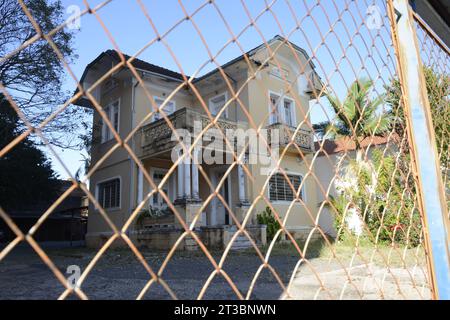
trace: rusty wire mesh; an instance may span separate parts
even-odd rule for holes
[[[77,93],[41,124],[34,127],[21,111],[8,89],[0,85],[1,90],[27,127],[26,131],[0,151],[2,158],[32,132],[47,145],[49,151],[65,166],[41,130],[69,106],[84,96],[112,134],[114,143],[101,153],[81,182],[72,177],[72,186],[45,212],[31,229],[23,232],[1,207],[0,216],[16,236],[0,253],[0,264],[20,242],[27,241],[65,289],[58,298],[67,298],[73,294],[82,299],[90,297],[83,289],[83,284],[104,254],[119,242],[130,250],[147,272],[148,280],[136,298],[144,298],[157,285],[161,285],[171,298],[179,297],[165,278],[164,270],[179,250],[190,246],[202,253],[213,268],[193,298],[203,299],[216,277],[222,277],[237,299],[250,299],[262,273],[268,271],[279,285],[281,297],[287,299],[386,299],[431,298],[431,288],[426,262],[427,254],[423,244],[422,214],[417,206],[417,188],[411,164],[401,90],[391,36],[391,27],[386,3],[379,1],[307,1],[266,1],[258,15],[251,14],[247,0],[232,4],[248,18],[242,30],[234,31],[221,8],[228,3],[207,1],[186,7],[184,1],[177,2],[184,15],[169,28],[160,31],[152,19],[155,14],[144,1],[137,0],[137,5],[148,21],[148,26],[156,36],[148,38],[145,46],[131,56],[124,55],[100,13],[114,1],[105,1],[92,8],[87,0],[80,16],[94,15],[120,60],[88,87],[82,85],[52,40],[52,36],[66,25],[60,26],[48,34],[43,34],[28,8],[19,0],[23,10],[36,30],[36,36],[1,59],[2,63],[37,40],[45,39],[64,64],[67,72],[77,84]],[[109,229],[109,233],[83,271],[75,287],[71,286],[63,273],[33,237],[61,202],[76,189],[82,189],[90,201],[90,216],[99,215]],[[149,189],[119,223],[100,203],[93,184],[88,188],[85,183],[94,177],[110,157],[120,150],[124,151],[142,173]],[[225,142],[225,150],[232,157],[219,181],[213,182],[207,165],[194,163],[191,170],[198,170],[206,191],[192,218],[187,219],[186,210],[170,197],[166,184],[177,175],[178,166],[193,163],[207,131],[216,128]],[[95,89],[123,69],[129,69],[148,103],[144,116],[135,120],[134,127],[128,132],[118,132],[105,111],[105,101],[95,96]],[[135,238],[144,233],[137,224],[138,217],[155,195],[162,198],[172,213],[180,232],[158,269],[150,265]],[[156,45],[161,46],[178,67],[181,76],[174,90],[167,94],[162,104],[157,104],[136,62],[144,51]],[[234,141],[227,138],[226,129],[235,126],[223,117],[233,107],[237,109],[246,128],[254,129],[269,155],[276,163],[274,170],[262,177],[245,159],[250,141],[238,153]],[[163,132],[173,134],[182,147],[182,156],[168,166],[165,175],[156,184],[145,163],[141,147],[141,141],[161,139],[160,132],[148,129],[156,123]],[[288,125],[275,123],[285,139],[276,159],[268,138],[261,135],[272,117],[280,119],[278,101],[270,106],[269,86],[260,79],[269,75],[268,66],[279,72],[276,79],[295,107],[296,121]],[[214,203],[220,202],[236,231],[218,252],[206,245],[199,228],[203,213]],[[186,90],[198,105],[197,111],[203,118],[201,133],[191,141],[181,139],[177,117],[166,110],[171,100]],[[180,54],[173,50],[169,35],[188,26],[195,31],[203,46],[196,50],[207,51],[208,58],[190,77],[186,75]],[[423,25],[418,24],[418,35],[423,63],[448,81],[448,50],[441,48]],[[250,243],[247,253],[259,261],[244,287],[233,280],[235,270],[226,270],[227,257],[234,254],[234,242],[244,236]],[[203,88],[196,79],[211,65],[216,69],[215,75],[228,95],[226,103],[213,116]],[[229,203],[221,189],[239,168],[245,176],[248,201],[243,216],[238,216],[236,203]],[[200,14],[214,14],[227,32],[222,47],[213,52],[196,19]],[[280,227],[265,246],[249,232],[249,226],[257,223],[257,216],[267,206]],[[448,82],[444,91],[434,93],[445,102],[439,149],[444,180],[448,187]],[[247,70],[247,76],[237,84],[229,75],[229,66],[219,63],[220,53],[232,46],[242,54],[241,66]],[[298,260],[286,279],[272,264],[271,256],[281,248],[288,249]],[[255,64],[254,52],[246,50],[240,39],[249,29],[258,37],[265,55]],[[273,176],[277,173],[292,199],[282,206],[270,199],[270,188],[275,188]],[[266,99],[255,122],[255,110],[245,95],[250,87]],[[269,17],[278,27],[279,36],[275,42],[262,31],[260,21]],[[367,20],[368,9],[376,7],[381,16],[375,29]],[[301,182],[292,179],[289,158],[303,169]],[[311,100],[297,94],[298,82],[306,80]],[[316,110],[322,113],[326,124],[312,124],[311,115]],[[300,214],[305,228],[300,237],[292,224]],[[284,73],[286,62],[280,52],[301,68]],[[290,16],[278,16],[278,5],[287,7]],[[311,254],[318,242],[321,248],[319,259]],[[317,76],[305,77],[312,64]],[[286,29],[286,20],[293,22],[294,28]],[[157,112],[161,119],[150,123]],[[316,34],[305,33],[306,26]],[[327,170],[331,173],[328,177],[322,174]]]

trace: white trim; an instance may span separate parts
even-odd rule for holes
[[[106,109],[108,109],[107,117],[114,127],[113,111],[115,109],[110,107],[117,103],[118,107],[118,115],[117,132],[120,136],[120,125],[121,119],[120,121],[121,115],[120,116],[121,106],[121,99],[120,97],[117,99],[113,100],[107,104],[105,108],[103,109],[106,114]],[[106,124],[103,118],[103,117],[100,116],[102,122],[101,135],[101,143],[104,143],[114,139],[114,136],[110,130],[110,129]],[[106,135],[106,131],[109,131],[110,136],[109,136],[107,140],[105,136]]]
[[[218,115],[212,112],[212,108],[213,100],[214,100],[219,97],[223,96],[225,97],[225,101],[224,105],[226,105],[229,99],[228,98],[228,91],[224,91],[224,92],[212,97],[208,100],[208,106],[209,110],[213,116],[214,116]],[[230,106],[229,104],[222,114],[224,117],[224,118],[228,119],[228,110]]]
[[[105,211],[117,211],[122,209],[122,184],[122,178],[120,175],[116,176],[115,176],[97,181],[95,185],[95,198],[98,203],[99,201],[99,184],[103,183],[117,179],[119,179],[119,206],[117,207],[105,208],[104,209],[103,204],[99,203]],[[95,211],[99,211],[97,207],[94,206],[95,210]]]
[[[168,100],[161,97],[155,95],[153,98],[155,102],[159,109],[162,105],[164,105],[163,109],[167,116],[168,116],[176,111],[176,101],[174,100]],[[168,113],[167,111],[167,107],[169,104],[173,104],[173,108],[172,112]],[[155,119],[155,117],[156,113],[152,115],[151,123],[160,119]],[[159,106],[156,100],[158,100],[162,101],[162,104],[160,105]],[[151,106],[151,110],[154,111],[152,104]],[[160,120],[162,117],[161,115],[161,117]]]
[[[306,192],[306,185],[304,182],[304,174],[292,171],[283,170],[286,174],[287,175],[291,175],[300,176],[301,178],[301,184],[303,184],[301,190],[301,200],[304,202],[302,203],[294,199],[294,204],[303,205],[307,203]],[[278,204],[287,205],[291,203],[292,203],[292,201],[284,200],[271,200],[270,197],[270,178],[267,187],[267,197],[269,201],[273,204]],[[282,174],[280,170],[276,170],[271,177],[277,174]]]

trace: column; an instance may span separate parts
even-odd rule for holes
[[[179,200],[183,199],[184,193],[184,165],[183,161],[180,161],[177,167],[177,200]],[[180,152],[179,156],[181,157],[183,153],[181,149]]]
[[[214,197],[211,202],[210,219],[210,225],[215,226],[217,223],[217,201],[221,201],[216,197]],[[213,172],[212,172],[210,177],[211,183],[214,188],[216,188],[218,183],[216,174]]]
[[[242,165],[238,165],[238,175],[239,195],[239,200],[241,205],[243,204],[247,204],[248,202],[246,195],[245,182],[245,173],[243,169]],[[247,163],[247,155],[244,155],[243,163]]]
[[[190,200],[192,198],[191,195],[191,159],[188,154],[187,154],[184,160],[184,175],[185,179],[184,184],[184,197],[186,200]],[[190,147],[190,144],[186,144],[186,147],[187,151]]]
[[[199,161],[199,149],[197,146],[194,148],[193,155],[194,155],[192,163],[192,193],[193,199],[197,201],[200,199],[199,194],[199,173],[198,166],[200,162]]]
[[[137,182],[138,186],[137,203],[138,205],[142,202],[143,198],[143,172],[138,166],[138,180]]]

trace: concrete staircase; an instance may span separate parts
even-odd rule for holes
[[[250,248],[252,247],[252,245],[249,239],[244,235],[240,234],[234,241],[231,247],[231,250],[240,250]]]

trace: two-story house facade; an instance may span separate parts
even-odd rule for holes
[[[199,78],[186,78],[181,74],[134,58],[132,64],[135,70],[120,66],[121,58],[117,51],[107,50],[87,66],[81,80],[84,89],[95,87],[89,91],[110,121],[113,128],[143,165],[143,171],[125,148],[119,145],[111,128],[105,123],[90,99],[86,95],[77,100],[77,104],[94,109],[93,141],[91,151],[91,166],[95,171],[90,178],[90,190],[113,223],[120,229],[137,207],[155,212],[171,212],[171,214],[147,217],[144,229],[135,219],[128,230],[133,240],[157,248],[170,248],[182,233],[181,223],[169,207],[173,207],[189,227],[192,223],[206,244],[214,247],[225,245],[236,230],[232,214],[243,223],[258,243],[265,243],[265,228],[257,225],[255,217],[270,205],[285,221],[286,229],[297,237],[307,236],[314,227],[318,204],[315,180],[307,174],[310,170],[308,164],[314,155],[314,144],[309,115],[309,102],[322,91],[322,85],[306,52],[279,35],[267,42]],[[196,156],[206,154],[222,161],[196,163],[188,156],[176,166],[173,153],[180,141],[173,136],[174,129],[183,129],[192,134],[197,129],[204,130],[209,126],[221,130],[237,130],[236,139],[249,130],[269,129],[270,147],[277,138],[273,151],[284,174],[275,170],[271,176],[264,170],[269,164],[252,160],[252,153],[247,150],[245,167],[227,159],[232,153],[225,143],[221,156],[211,149],[211,138],[204,134],[191,153]],[[112,235],[112,231],[92,201],[89,206],[88,232],[86,238],[88,246],[99,246]],[[160,192],[153,192],[148,177],[160,188],[170,201],[170,206]],[[299,201],[293,201],[296,197],[291,185],[297,190],[301,187]],[[221,112],[215,126],[210,120]],[[219,184],[218,192],[226,205],[213,192]],[[110,77],[103,76],[112,68],[116,68]],[[186,248],[193,244],[186,241],[179,245]],[[155,112],[155,106],[162,108],[163,112]],[[194,134],[188,144],[194,144]]]

